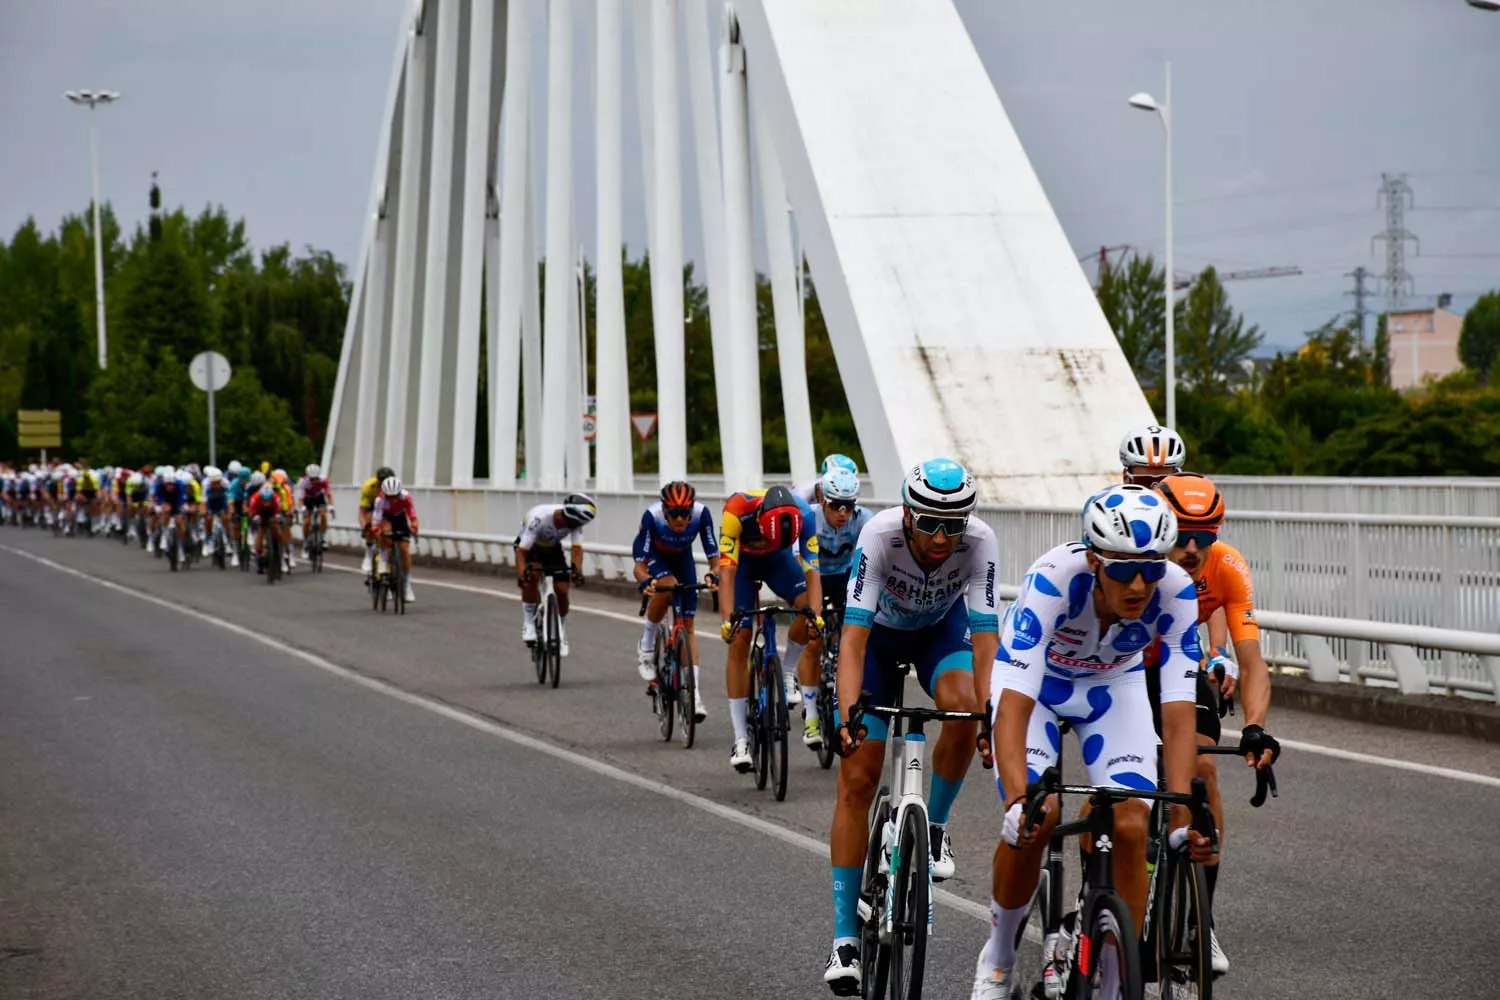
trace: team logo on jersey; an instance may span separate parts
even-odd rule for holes
[[[986,601],[987,606],[992,607],[995,605],[995,586],[996,568],[995,564],[992,560],[988,565],[986,576],[986,585],[985,589]]]
[[[1012,649],[1022,651],[1034,648],[1041,640],[1043,629],[1042,624],[1033,610],[1025,607],[1016,617],[1010,644]]]
[[[861,552],[858,561],[858,566],[854,588],[852,594],[852,599],[857,602],[861,597],[865,585],[868,565],[868,557],[865,553]]]

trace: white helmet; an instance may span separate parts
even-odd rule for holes
[[[217,481],[223,478],[223,473],[218,467],[210,465],[203,470],[205,480],[210,482]]]
[[[253,488],[258,488],[266,482],[267,478],[264,473],[257,470],[252,473],[250,480],[250,486]]]
[[[160,480],[164,482],[175,480],[177,472],[175,468],[169,465],[157,466],[156,472]]]
[[[591,522],[597,516],[597,505],[591,497],[583,493],[573,493],[565,497],[562,506],[565,519],[569,522],[580,527]]]
[[[242,469],[241,463],[237,460],[231,460],[227,467],[227,474],[231,477],[237,477]]]
[[[1124,484],[1111,487],[1092,496],[1083,510],[1083,540],[1096,551],[1122,554],[1166,556],[1175,545],[1178,531],[1177,519],[1169,505],[1153,491],[1143,486],[1132,484]]]
[[[391,497],[398,496],[402,491],[403,486],[399,478],[392,476],[385,479],[381,485],[381,489],[384,494]]]
[[[307,477],[311,479],[317,479],[322,477],[322,471],[319,465],[314,463],[307,466],[305,472]]]
[[[860,483],[857,475],[845,467],[835,466],[828,469],[821,478],[820,483],[823,497],[827,500],[853,501],[858,499],[860,492]]]
[[[935,458],[912,467],[907,474],[901,490],[901,499],[906,506],[917,512],[950,517],[969,515],[977,507],[977,492],[972,475],[958,462],[947,458]]]
[[[1153,423],[1137,428],[1125,436],[1120,445],[1119,454],[1121,465],[1127,470],[1135,466],[1164,467],[1179,471],[1184,467],[1186,458],[1185,443],[1176,431]]]

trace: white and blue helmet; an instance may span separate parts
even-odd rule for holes
[[[820,475],[825,475],[833,468],[843,468],[858,476],[859,470],[856,462],[848,456],[841,453],[831,453],[823,459],[820,468]]]
[[[825,500],[835,500],[852,501],[859,499],[860,483],[856,474],[848,468],[837,466],[827,468],[820,481],[822,495]]]
[[[1177,519],[1169,505],[1152,490],[1140,485],[1126,484],[1113,486],[1094,495],[1087,503],[1083,512],[1083,540],[1096,551],[1122,554],[1166,556],[1175,545],[1178,531]]]
[[[960,463],[948,458],[935,458],[912,467],[907,474],[901,490],[901,499],[905,506],[916,512],[951,517],[967,516],[977,507],[977,490],[972,476]]]

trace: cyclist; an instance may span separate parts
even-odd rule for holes
[[[864,526],[874,516],[872,511],[858,504],[860,484],[856,474],[847,467],[830,464],[818,486],[819,501],[816,510],[822,599],[824,608],[833,607],[841,610],[845,607],[848,576],[859,536]],[[816,732],[819,747],[824,736],[832,740],[835,734],[823,734],[816,709],[817,678],[815,669],[812,684],[801,683],[805,736]]]
[[[185,550],[185,514],[191,510],[191,500],[188,493],[186,476],[179,478],[177,470],[171,466],[162,466],[158,468],[152,496],[157,521],[156,530],[160,532],[160,550],[165,554],[166,541],[165,537],[166,519],[171,518],[177,526],[179,555]],[[158,547],[158,537],[154,535],[148,551],[156,551]]]
[[[1164,478],[1156,488],[1176,514],[1179,532],[1169,558],[1189,574],[1197,588],[1198,622],[1209,626],[1210,644],[1206,671],[1197,674],[1197,731],[1200,744],[1216,745],[1221,737],[1220,713],[1213,685],[1221,682],[1220,694],[1228,698],[1241,686],[1245,720],[1240,742],[1250,765],[1269,766],[1279,755],[1279,742],[1263,729],[1270,704],[1271,678],[1260,647],[1250,567],[1240,552],[1218,537],[1227,509],[1213,481],[1197,474],[1181,473]],[[1199,755],[1196,770],[1207,786],[1223,852],[1224,819],[1214,756]],[[1229,962],[1211,929],[1212,970],[1221,975],[1228,971]],[[1204,865],[1210,902],[1216,889],[1222,853]],[[1147,684],[1153,695],[1153,710],[1158,708],[1159,672],[1147,672]],[[1156,647],[1147,650],[1148,663],[1155,665]],[[1233,657],[1227,647],[1233,641]]]
[[[281,491],[268,481],[263,481],[250,495],[247,508],[251,523],[255,526],[255,555],[259,572],[265,572],[265,548],[267,532],[279,532],[278,521],[288,514],[290,508],[285,502]]]
[[[222,471],[214,466],[209,466],[204,469],[205,482],[203,496],[205,514],[204,527],[205,548],[210,557],[216,551],[217,545],[213,528],[216,520],[225,526],[226,535],[228,530],[229,493]]]
[[[321,468],[318,464],[309,464],[305,470],[305,475],[296,485],[295,495],[301,501],[303,508],[303,554],[307,557],[313,519],[317,515],[320,530],[326,538],[328,516],[333,512],[331,486],[327,478],[323,476]]]
[[[1148,424],[1132,430],[1121,441],[1119,455],[1122,466],[1122,482],[1151,487],[1168,475],[1182,471],[1186,460],[1186,451],[1184,441],[1174,430],[1155,424]]]
[[[228,521],[228,536],[231,543],[231,566],[238,567],[239,563],[240,527],[245,514],[245,506],[251,492],[252,470],[236,461],[230,461],[228,468],[228,496],[231,507],[231,516]]]
[[[973,678],[993,664],[998,646],[997,542],[992,528],[972,515],[979,501],[973,478],[959,462],[937,457],[910,468],[901,489],[902,505],[877,513],[861,531],[854,557],[839,651],[837,697],[843,719],[838,732],[843,754],[830,839],[834,908],[834,943],[824,971],[824,981],[836,995],[858,995],[861,982],[856,916],[863,861],[868,844],[868,816],[881,776],[889,723],[878,716],[864,717],[861,699],[889,705],[900,664],[915,664],[919,682],[941,710],[979,711]],[[975,751],[976,723],[946,722],[934,750],[929,812],[934,880],[951,879],[956,869],[947,828],[950,812]]]
[[[270,473],[269,480],[281,496],[282,506],[286,516],[279,521],[285,567],[289,571],[294,569],[296,565],[292,550],[292,524],[294,520],[295,502],[292,489],[292,483],[284,469],[276,468]]]
[[[726,689],[734,736],[730,758],[731,767],[744,774],[752,765],[748,736],[749,652],[753,630],[733,620],[733,610],[756,607],[761,586],[768,585],[777,596],[795,607],[821,609],[821,584],[818,572],[818,546],[815,523],[810,507],[785,486],[774,486],[768,489],[738,492],[726,499],[721,519],[719,587],[722,637],[730,647],[726,663]],[[815,633],[800,616],[789,628],[785,662],[797,663],[799,676],[811,670],[816,678],[817,658],[805,645]],[[822,628],[821,615],[817,615],[815,628]]]
[[[544,504],[533,507],[528,513],[516,543],[516,562],[519,586],[522,592],[523,640],[529,647],[537,640],[536,615],[541,599],[540,575],[544,573],[552,577],[558,604],[560,653],[569,656],[569,645],[565,623],[569,608],[570,581],[582,585],[583,527],[597,517],[597,506],[587,494],[574,493],[568,495],[561,504]],[[571,546],[571,566],[565,561],[561,544],[566,540]]]
[[[697,502],[695,488],[686,482],[674,481],[663,486],[659,499],[643,512],[640,527],[633,545],[634,576],[642,593],[651,597],[638,651],[638,671],[642,679],[654,683],[655,677],[654,657],[656,636],[674,595],[657,592],[657,588],[698,582],[692,551],[695,538],[700,540],[709,564],[708,583],[717,584],[719,553],[712,516],[705,504]],[[707,716],[699,683],[698,644],[689,620],[688,637],[693,661],[696,721],[702,722]],[[695,616],[698,600],[696,594],[675,595],[678,616],[691,620]]]
[[[385,479],[395,477],[395,472],[388,466],[382,466],[376,472],[375,476],[365,481],[361,489],[359,503],[359,520],[362,536],[365,541],[365,550],[360,571],[367,576],[372,572],[372,561],[375,548],[375,539],[370,525],[374,503],[380,491],[380,485]]]
[[[411,573],[410,538],[419,532],[418,519],[413,500],[398,478],[391,476],[382,481],[380,494],[372,507],[371,526],[380,539],[380,567],[391,558],[392,543],[397,544],[405,575],[404,600],[408,603],[415,602]],[[377,575],[382,569],[376,568]]]
[[[1057,760],[1061,745],[1058,723],[1067,720],[1077,731],[1091,784],[1154,791],[1156,746],[1142,650],[1161,639],[1162,756],[1168,789],[1187,793],[1195,770],[1194,698],[1199,656],[1195,587],[1186,572],[1166,558],[1179,533],[1175,515],[1162,497],[1141,485],[1116,485],[1092,497],[1083,510],[1083,542],[1063,543],[1042,555],[1023,577],[1020,594],[1005,614],[1001,648],[989,678],[981,679],[980,695],[993,699],[994,756],[1004,818],[992,868],[991,933],[978,959],[972,996],[984,1000],[1010,1000],[1017,937],[1039,878],[1041,853],[1058,818],[1056,800],[1048,803],[1042,824],[1028,836],[1022,828],[1026,786]],[[1146,851],[1149,810],[1144,800],[1132,799],[1115,807],[1114,853],[1119,893],[1134,914],[1145,914],[1147,882]],[[1207,839],[1187,829],[1187,809],[1173,806],[1172,847],[1189,846],[1195,861],[1210,857]]]
[[[75,475],[75,486],[81,506],[88,512],[91,531],[94,530],[100,518],[99,496],[100,490],[100,481],[97,474],[81,460]]]
[[[820,491],[823,477],[833,468],[844,468],[857,476],[859,471],[857,463],[850,457],[841,453],[829,453],[821,462],[818,476],[804,481],[793,487],[793,492],[811,506],[821,501]]]

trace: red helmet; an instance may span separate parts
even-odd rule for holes
[[[789,548],[796,544],[802,530],[803,522],[801,509],[791,491],[783,486],[776,486],[769,489],[763,497],[755,518],[761,539],[780,549]]]

